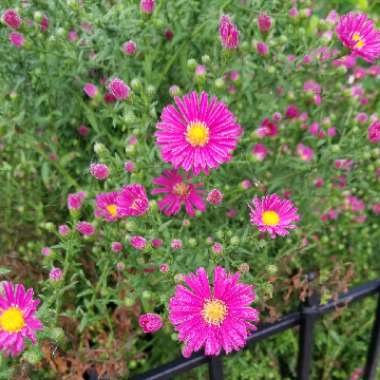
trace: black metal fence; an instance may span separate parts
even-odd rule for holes
[[[366,362],[362,378],[365,380],[376,380],[376,368],[378,363],[380,351],[380,279],[378,279],[354,288],[348,292],[343,294],[337,299],[324,304],[320,304],[319,296],[315,291],[301,307],[299,311],[290,314],[273,323],[260,326],[258,330],[249,336],[246,347],[275,335],[286,330],[299,326],[299,345],[297,375],[297,380],[306,380],[310,379],[310,375],[314,335],[314,325],[319,318],[327,313],[335,310],[339,307],[342,307],[367,297],[377,295],[378,299],[374,323],[368,349]],[[209,371],[209,380],[224,380],[222,356],[212,357],[197,353],[187,359],[183,358],[179,358],[159,367],[137,376],[131,380],[160,380],[173,379],[174,376],[185,373],[196,367],[207,364]],[[90,380],[101,380],[94,371],[88,378]]]

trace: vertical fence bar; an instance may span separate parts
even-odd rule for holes
[[[298,358],[297,375],[298,380],[309,380],[311,367],[312,355],[314,339],[314,324],[318,314],[318,307],[320,302],[319,295],[315,290],[306,300],[301,309],[301,316],[299,336],[299,347]],[[307,277],[310,284],[316,278],[315,274],[311,274]]]
[[[380,293],[379,293],[377,306],[374,323],[372,331],[371,338],[368,350],[366,365],[365,365],[363,377],[364,380],[375,380],[376,376],[376,372],[379,359],[380,351]]]
[[[209,379],[212,380],[222,380],[224,379],[223,370],[223,362],[221,357],[220,356],[216,356],[216,357],[211,356],[209,362]]]

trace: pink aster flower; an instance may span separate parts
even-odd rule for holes
[[[132,161],[126,161],[124,164],[124,170],[129,173],[131,173],[135,171],[135,163]]]
[[[299,112],[298,107],[295,105],[289,105],[286,111],[285,117],[290,118],[290,119],[298,117],[300,113]]]
[[[63,277],[63,273],[62,269],[55,267],[54,267],[50,270],[49,275],[49,279],[55,282],[60,281]]]
[[[83,88],[83,90],[86,94],[88,97],[92,98],[96,96],[98,92],[98,90],[97,86],[92,83],[86,83]]]
[[[257,53],[261,56],[267,56],[269,53],[269,48],[267,44],[263,42],[258,42],[256,45],[256,49]]]
[[[116,253],[121,252],[123,248],[123,246],[121,242],[112,242],[111,246],[111,250]]]
[[[40,23],[40,27],[42,32],[46,32],[49,26],[49,20],[47,16],[45,15],[43,15]]]
[[[108,193],[102,193],[97,195],[95,200],[96,204],[95,215],[98,218],[103,218],[109,222],[116,221],[120,217],[118,208],[117,204],[117,200],[118,192],[110,192]]]
[[[9,40],[15,47],[20,48],[24,45],[25,41],[23,34],[16,32],[11,32],[9,35]]]
[[[161,239],[153,239],[151,242],[152,247],[156,249],[161,247],[163,243],[163,240]]]
[[[135,235],[137,236],[132,236],[130,239],[130,243],[135,249],[142,250],[146,247],[146,240],[144,237]]]
[[[221,254],[223,251],[223,247],[221,243],[215,242],[212,246],[212,251],[216,254]]]
[[[131,40],[130,40],[126,42],[122,45],[122,50],[126,55],[133,56],[136,52],[137,46],[135,42]]]
[[[67,201],[67,206],[69,210],[79,210],[82,206],[84,200],[86,196],[86,193],[81,191],[82,192],[72,193],[68,194]]]
[[[108,92],[106,92],[103,97],[104,102],[108,104],[110,104],[116,102],[116,98],[112,93]]]
[[[158,130],[155,135],[164,161],[172,163],[175,169],[181,167],[187,171],[193,170],[196,175],[203,171],[207,173],[209,169],[214,169],[231,159],[231,153],[236,147],[241,131],[240,125],[236,124],[235,117],[224,104],[214,97],[209,100],[208,93],[202,92],[199,96],[195,91],[182,98],[174,97],[178,110],[172,105],[165,107],[161,116],[161,121],[155,126]]]
[[[264,146],[266,145],[261,144],[257,143],[259,144],[255,144],[252,149],[252,154],[257,160],[262,161],[263,161],[268,153],[268,149]]]
[[[72,30],[68,32],[68,39],[70,42],[74,42],[74,41],[78,40],[78,33],[74,30]]]
[[[85,236],[92,236],[95,232],[95,228],[91,223],[84,221],[80,221],[82,222],[78,222],[75,227],[77,231],[81,234]]]
[[[143,329],[144,333],[152,333],[156,332],[162,328],[163,324],[161,317],[157,314],[153,313],[145,313],[147,314],[140,315],[138,322],[140,327]]]
[[[53,252],[51,248],[49,247],[43,247],[41,250],[42,255],[46,257],[50,256],[50,254],[51,256]]]
[[[204,268],[198,268],[196,272],[183,277],[188,288],[183,285],[177,285],[175,295],[169,300],[169,319],[178,333],[179,340],[185,343],[183,355],[188,358],[192,352],[197,351],[204,347],[206,355],[219,355],[223,349],[227,353],[240,350],[245,344],[250,330],[257,330],[253,324],[259,320],[259,311],[249,306],[257,298],[252,286],[239,282],[239,273],[234,274],[228,273],[221,267],[217,266],[214,271],[214,285],[210,285],[208,277]]]
[[[170,267],[168,264],[164,263],[165,264],[160,264],[159,269],[161,273],[167,273],[169,271]]]
[[[9,27],[14,29],[18,29],[21,25],[22,21],[16,10],[12,9],[8,9],[4,11],[2,17],[2,21]]]
[[[376,122],[372,123],[368,129],[368,137],[369,141],[373,143],[377,143],[380,142],[380,121],[374,121]]]
[[[339,38],[345,46],[351,50],[354,55],[359,56],[368,62],[372,62],[380,57],[380,32],[376,29],[373,21],[369,19],[367,15],[363,13],[353,13],[351,12],[341,17],[336,28],[336,32]]]
[[[278,133],[278,128],[276,124],[272,122],[271,122],[269,118],[265,118],[261,123],[259,128],[256,131],[256,135],[261,138],[264,137],[273,137],[277,135]]]
[[[378,204],[374,204],[372,207],[373,214],[374,212],[376,215],[380,215],[380,203],[376,203]]]
[[[91,163],[89,170],[91,175],[97,179],[98,180],[104,180],[108,178],[109,174],[109,169],[107,165],[99,163],[93,163],[92,165]]]
[[[335,161],[335,168],[338,169],[349,171],[351,170],[354,163],[353,160],[345,159],[338,159],[336,160]]]
[[[153,13],[153,12],[155,8],[155,0],[140,0],[140,9],[142,13],[150,14]]]
[[[258,17],[257,21],[259,30],[262,33],[267,33],[270,31],[272,24],[272,22],[271,17],[264,13],[261,13]]]
[[[110,82],[107,88],[110,93],[118,100],[124,100],[128,98],[130,93],[130,89],[128,85],[126,85],[124,81],[118,78],[113,78]]]
[[[178,239],[173,239],[171,242],[171,248],[174,250],[178,250],[182,248],[183,247],[183,243],[182,240]]]
[[[123,187],[119,192],[116,199],[116,203],[118,210],[119,215],[122,217],[135,217],[144,215],[148,211],[149,207],[149,201],[146,194],[144,186],[140,184],[131,184]]]
[[[297,209],[290,200],[282,199],[276,194],[274,194],[265,196],[262,198],[255,197],[249,206],[250,210],[250,218],[251,224],[257,225],[260,232],[264,232],[266,231],[270,234],[271,238],[275,238],[277,236],[275,235],[284,236],[288,234],[288,229],[294,229],[297,227],[292,223],[301,220],[297,213]]]
[[[78,133],[83,137],[85,137],[89,134],[90,130],[87,126],[82,124],[83,125],[80,125],[78,129]]]
[[[188,174],[185,179],[177,170],[164,170],[161,176],[152,180],[152,183],[161,187],[153,189],[152,193],[153,195],[160,194],[166,194],[163,199],[158,202],[158,206],[163,213],[168,216],[174,215],[180,212],[182,205],[185,205],[185,210],[189,216],[194,217],[195,215],[195,208],[203,212],[207,209],[202,198],[203,191],[201,188],[203,187],[203,183],[194,184],[190,183],[192,177]]]
[[[21,353],[24,349],[26,339],[30,339],[34,345],[36,342],[36,331],[44,329],[42,323],[36,316],[37,307],[41,301],[33,299],[34,290],[31,288],[26,291],[23,285],[19,284],[14,284],[6,281],[3,285],[3,292],[0,292],[0,351],[3,351],[6,355],[10,355],[14,357]]]
[[[219,189],[215,188],[208,193],[207,198],[207,202],[208,202],[213,205],[219,205],[222,203],[224,196],[222,192]]]
[[[223,47],[227,49],[236,49],[239,45],[239,32],[235,24],[233,23],[228,15],[224,15],[220,18],[219,29],[219,34]]]
[[[68,235],[71,231],[70,227],[64,224],[65,225],[61,225],[58,227],[58,231],[61,236],[63,236],[63,237]]]
[[[313,149],[301,143],[297,145],[297,152],[302,161],[309,161],[313,159],[314,153]]]
[[[359,212],[364,210],[365,208],[365,203],[360,199],[354,196],[350,195],[345,198],[345,207],[351,209],[351,211],[355,212]]]

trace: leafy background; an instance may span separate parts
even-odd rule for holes
[[[2,1],[2,9],[18,6],[22,18],[35,20],[34,25],[23,29],[27,43],[22,50],[9,45],[7,27],[0,28],[0,144],[0,177],[2,185],[0,229],[0,277],[32,285],[43,302],[39,313],[46,326],[36,347],[30,347],[17,361],[0,357],[0,379],[81,379],[89,365],[94,364],[100,373],[116,378],[126,378],[177,356],[181,347],[168,321],[162,330],[152,336],[143,334],[136,321],[140,313],[154,311],[166,317],[166,304],[173,292],[179,274],[204,266],[210,270],[217,264],[236,272],[242,263],[249,263],[250,271],[242,274],[243,282],[257,284],[258,302],[263,321],[270,321],[295,308],[309,289],[304,274],[316,270],[323,301],[355,284],[377,277],[379,273],[378,244],[380,236],[378,218],[370,209],[380,198],[376,168],[380,167],[379,148],[367,142],[367,126],[356,123],[355,116],[360,112],[379,113],[378,76],[353,81],[363,86],[369,103],[363,106],[350,93],[352,71],[346,72],[318,59],[297,68],[304,55],[324,46],[342,48],[337,40],[326,41],[320,34],[328,27],[323,20],[332,8],[341,13],[357,9],[379,18],[380,4],[376,1],[299,1],[300,16],[295,19],[288,17],[291,1],[159,0],[152,18],[142,17],[137,1],[35,1],[28,2]],[[172,84],[179,85],[183,94],[194,89],[216,95],[228,104],[245,131],[232,161],[202,179],[207,190],[220,187],[225,197],[221,207],[209,206],[207,212],[185,223],[184,212],[170,219],[160,214],[154,202],[147,217],[110,224],[97,221],[97,236],[86,240],[74,234],[61,241],[57,233],[58,225],[66,222],[72,226],[80,216],[68,214],[66,199],[68,192],[84,190],[88,196],[80,218],[93,219],[93,199],[97,193],[135,182],[144,184],[150,193],[152,180],[167,166],[160,159],[153,135],[162,108],[172,101],[168,91]],[[313,379],[347,379],[355,368],[363,366],[374,308],[374,299],[323,319],[317,332]],[[297,334],[288,332],[225,360],[228,379],[245,379],[287,379],[295,378]],[[247,205],[254,196],[291,190],[291,198],[300,210],[300,227],[286,238],[262,239],[250,224]],[[309,113],[309,120],[321,123],[327,115],[337,130],[337,137],[318,139],[301,129],[298,121],[282,121],[279,136],[264,141],[271,154],[262,162],[255,161],[250,150],[258,140],[255,131],[262,120],[277,111],[284,113],[290,103]],[[81,89],[86,82],[96,83],[104,94],[100,79],[119,76],[133,88],[133,96],[126,103],[105,104],[101,98],[89,101]],[[230,14],[240,29],[241,46],[234,55],[223,53],[217,32],[219,18],[222,13]],[[348,192],[366,202],[366,223],[353,223],[353,213],[345,211],[334,221],[323,223],[319,216],[331,208],[341,207]],[[276,22],[266,39],[271,53],[267,58],[258,56],[253,45],[263,38],[258,31],[256,17],[265,10]],[[162,249],[137,252],[127,242],[133,233],[165,240]],[[336,176],[343,174],[334,167],[334,161],[341,158],[354,160],[353,169],[347,173],[347,187],[342,190],[333,186]],[[101,184],[88,174],[88,165],[96,160],[105,163],[112,169],[110,179]],[[322,104],[317,108],[303,92],[303,83],[311,78],[322,86]],[[294,152],[300,141],[314,149],[315,159],[305,164]],[[51,265],[63,267],[65,279],[56,285],[47,280]],[[137,42],[138,52],[134,57],[126,57],[119,48],[129,38]],[[46,14],[50,23],[47,33],[40,32],[37,11]],[[202,63],[207,67],[207,78],[195,78],[193,62]],[[238,83],[222,82],[223,75],[232,70],[240,71]],[[223,244],[223,255],[212,253],[208,237]],[[122,255],[113,253],[109,245],[116,240],[125,245]],[[122,169],[125,160],[135,161],[136,171],[130,175]],[[169,242],[175,238],[183,240],[184,248],[173,253]],[[83,139],[76,130],[83,123],[90,128],[90,135]],[[69,42],[66,35],[71,29],[79,33],[79,41]],[[50,246],[55,254],[46,258],[39,253],[43,246]],[[160,273],[157,269],[162,262],[170,265],[169,274]],[[322,177],[326,184],[318,190],[314,185],[315,177]],[[229,220],[225,213],[232,208],[237,210],[237,217]],[[250,179],[253,186],[245,191],[240,182]],[[191,374],[191,378],[204,378],[201,368]],[[312,6],[313,16],[305,17],[301,11]],[[116,271],[116,263],[125,263],[125,272]],[[171,42],[164,37],[167,29],[174,32]],[[289,53],[297,56],[296,62],[288,62]],[[133,135],[139,143],[133,146],[128,142]],[[285,89],[281,97],[275,89],[280,86]],[[235,94],[227,91],[232,83],[236,88]]]

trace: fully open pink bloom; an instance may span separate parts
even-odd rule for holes
[[[256,131],[256,135],[261,138],[264,137],[273,137],[277,135],[278,133],[278,128],[276,124],[272,122],[271,122],[269,118],[265,118],[261,123],[259,128]]]
[[[78,222],[75,227],[77,231],[81,234],[85,236],[92,236],[95,232],[95,227],[90,223],[86,221],[80,221],[82,222]]]
[[[44,329],[41,322],[35,315],[39,304],[39,300],[33,300],[33,289],[31,288],[26,291],[23,285],[19,284],[14,284],[6,281],[3,285],[3,292],[0,292],[0,351],[2,351],[7,355],[16,356],[24,350],[25,339],[30,339],[34,345],[36,342],[36,331]]]
[[[67,206],[69,210],[79,210],[82,206],[84,200],[86,196],[86,193],[81,191],[82,192],[72,193],[68,194],[67,201]]]
[[[135,217],[143,215],[148,211],[149,207],[149,201],[146,194],[144,186],[140,184],[131,184],[123,187],[119,192],[116,199],[116,203],[118,208],[118,212],[121,217]]]
[[[266,145],[261,144],[257,143],[259,144],[255,144],[252,149],[252,154],[257,160],[262,161],[263,161],[268,153],[268,149],[264,146]]]
[[[9,35],[9,40],[15,47],[19,48],[23,46],[25,42],[25,38],[24,38],[23,34],[16,32],[11,32]]]
[[[141,12],[148,14],[154,13],[153,12],[155,8],[155,0],[140,0],[140,8]]]
[[[159,188],[155,188],[152,192],[153,195],[160,194],[166,194],[163,199],[158,202],[158,206],[163,213],[168,216],[174,215],[180,212],[182,205],[184,205],[187,213],[191,217],[195,216],[195,208],[203,212],[207,209],[202,199],[203,190],[199,189],[203,187],[203,183],[192,184],[190,181],[192,177],[189,175],[185,178],[179,174],[177,170],[164,170],[161,176],[152,180],[153,184],[160,186]]]
[[[268,195],[261,198],[255,197],[249,206],[250,210],[250,223],[258,226],[259,231],[263,232],[267,231],[273,239],[277,235],[284,236],[288,234],[288,229],[294,229],[297,227],[292,223],[301,220],[297,213],[297,209],[290,200],[282,199],[276,194]]]
[[[374,121],[376,122],[372,123],[368,129],[368,137],[369,141],[373,143],[377,143],[380,142],[380,121]]]
[[[14,29],[18,29],[21,25],[22,21],[16,10],[12,9],[8,9],[4,11],[2,17],[3,22],[9,27]]]
[[[297,145],[297,152],[302,161],[309,161],[313,159],[314,153],[313,149],[301,143]]]
[[[258,25],[258,27],[261,33],[266,33],[270,31],[272,24],[272,22],[271,17],[264,13],[261,13],[258,17],[257,21]]]
[[[217,266],[214,271],[214,285],[210,285],[208,277],[204,268],[198,268],[196,272],[183,277],[187,287],[183,285],[177,285],[175,294],[169,301],[169,319],[178,333],[179,340],[185,343],[183,355],[188,358],[192,352],[197,351],[204,347],[206,355],[219,355],[223,349],[227,353],[240,350],[245,344],[250,330],[257,330],[253,324],[259,320],[259,311],[249,306],[257,298],[252,286],[239,283],[239,273],[233,274],[227,273],[222,267]]]
[[[135,54],[137,47],[136,43],[134,41],[130,40],[126,42],[122,45],[122,51],[127,55],[131,56]]]
[[[164,161],[172,163],[175,169],[181,167],[187,171],[193,170],[196,175],[203,171],[207,173],[209,169],[214,169],[231,159],[231,154],[236,147],[242,128],[235,122],[235,117],[228,109],[225,104],[221,102],[215,97],[210,100],[208,94],[203,91],[199,96],[195,91],[182,98],[174,97],[178,109],[171,105],[164,108],[161,117],[161,121],[155,126],[158,130],[155,135]]]
[[[372,62],[380,57],[380,32],[376,29],[373,21],[369,19],[367,15],[363,13],[353,13],[351,12],[341,17],[336,28],[336,32],[339,38],[345,46],[351,50],[354,55],[359,56],[368,62]]]
[[[96,196],[96,203],[95,216],[99,218],[103,218],[109,222],[116,221],[120,217],[117,204],[117,198],[118,192],[110,192],[108,193],[101,193]]]
[[[129,97],[130,89],[128,85],[122,80],[118,78],[113,78],[110,82],[107,88],[110,93],[118,100],[124,100],[128,98]]]
[[[235,24],[233,23],[228,15],[223,15],[220,20],[219,27],[219,33],[222,44],[224,48],[229,49],[236,49],[239,45],[239,32]]]
[[[92,83],[86,83],[83,88],[83,90],[86,94],[88,96],[92,98],[96,96],[98,92],[98,90],[97,86]]]
[[[92,165],[91,163],[89,170],[91,175],[97,179],[100,180],[104,180],[108,178],[109,174],[109,169],[107,165],[99,163],[93,163]]]
[[[152,333],[156,332],[162,328],[163,324],[161,317],[157,314],[153,313],[145,313],[147,314],[140,315],[138,322],[140,327],[143,329],[144,333]]]

